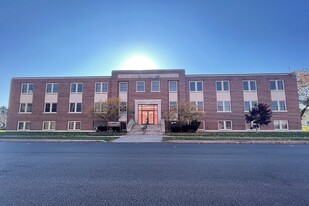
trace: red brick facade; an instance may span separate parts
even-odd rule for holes
[[[30,130],[42,130],[43,126],[43,121],[51,121],[56,122],[56,126],[55,130],[68,130],[68,121],[76,121],[80,122],[80,130],[93,130],[93,121],[87,114],[86,109],[94,105],[95,93],[95,86],[96,82],[107,82],[108,86],[108,90],[107,94],[108,98],[119,96],[119,82],[128,82],[127,103],[129,108],[135,108],[135,100],[161,100],[160,113],[168,112],[170,99],[169,90],[169,81],[177,81],[177,102],[190,102],[190,94],[189,87],[190,81],[199,81],[203,83],[202,91],[205,116],[205,130],[218,130],[218,121],[231,121],[232,125],[232,130],[246,130],[244,104],[243,80],[252,80],[256,82],[256,91],[258,103],[264,103],[272,106],[272,100],[270,86],[270,80],[283,80],[284,84],[284,90],[280,92],[285,96],[286,111],[273,112],[272,121],[279,120],[288,121],[288,130],[301,130],[301,121],[299,113],[297,87],[296,76],[293,74],[259,74],[227,75],[186,75],[184,70],[148,70],[144,71],[113,71],[111,77],[80,77],[38,78],[12,78],[7,123],[7,130],[18,130],[18,122],[30,121]],[[231,111],[227,112],[217,112],[217,98],[216,81],[229,81],[229,90],[226,94],[230,96]],[[47,83],[58,83],[57,113],[44,113],[46,86]],[[80,113],[70,113],[70,87],[71,83],[83,83],[82,102],[82,109]],[[26,83],[33,83],[33,93],[28,95],[32,95],[32,112],[26,113],[20,113],[21,95],[21,86]],[[151,81],[160,81],[160,92],[151,92]],[[141,81],[145,82],[145,92],[136,92],[136,81]],[[263,126],[261,130],[273,130],[274,126],[273,122],[267,127]],[[128,121],[135,118],[134,114],[138,111],[133,111],[128,114]]]

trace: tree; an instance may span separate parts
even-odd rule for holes
[[[309,69],[300,69],[302,70],[295,71],[297,79],[297,83],[298,89],[299,98],[301,113],[301,118],[305,113],[306,111],[309,107]]]
[[[6,123],[7,114],[7,110],[8,110],[6,106],[0,106],[0,128],[3,127],[5,127]]]
[[[257,105],[255,105],[251,110],[250,108],[249,114],[245,114],[246,122],[252,124],[251,129],[255,128],[257,133],[259,127],[260,129],[262,125],[266,125],[267,126],[271,121],[272,112],[267,104],[263,104],[261,103]]]
[[[120,117],[126,114],[127,108],[126,103],[120,102],[120,99],[118,98],[111,98],[103,102],[99,102],[97,103],[93,106],[89,108],[88,108],[87,112],[91,117],[95,117],[105,122],[116,121],[118,121]]]

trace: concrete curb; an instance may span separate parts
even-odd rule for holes
[[[168,141],[164,141],[164,143],[183,143],[202,144],[309,144],[309,141],[269,141],[259,140],[261,141],[255,140],[166,140]]]
[[[61,142],[78,143],[84,142],[101,143],[107,143],[107,141],[103,140],[73,140],[65,139],[67,140],[57,139],[0,139],[0,142]]]

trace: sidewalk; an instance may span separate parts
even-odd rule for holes
[[[142,143],[146,142],[147,143],[162,142],[162,137],[164,136],[158,135],[126,135],[122,136],[119,136],[121,137],[111,142],[118,143]]]

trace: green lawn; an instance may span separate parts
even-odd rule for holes
[[[171,133],[167,134],[168,136],[163,137],[164,142],[165,141],[170,140],[265,140],[265,141],[269,140],[274,141],[309,141],[309,133],[307,132],[260,132],[256,133],[246,132],[208,132],[206,133]]]
[[[120,136],[124,134],[122,133],[104,133],[84,132],[1,132],[0,135],[0,139],[42,139],[63,140],[98,140],[111,141],[118,138]]]

